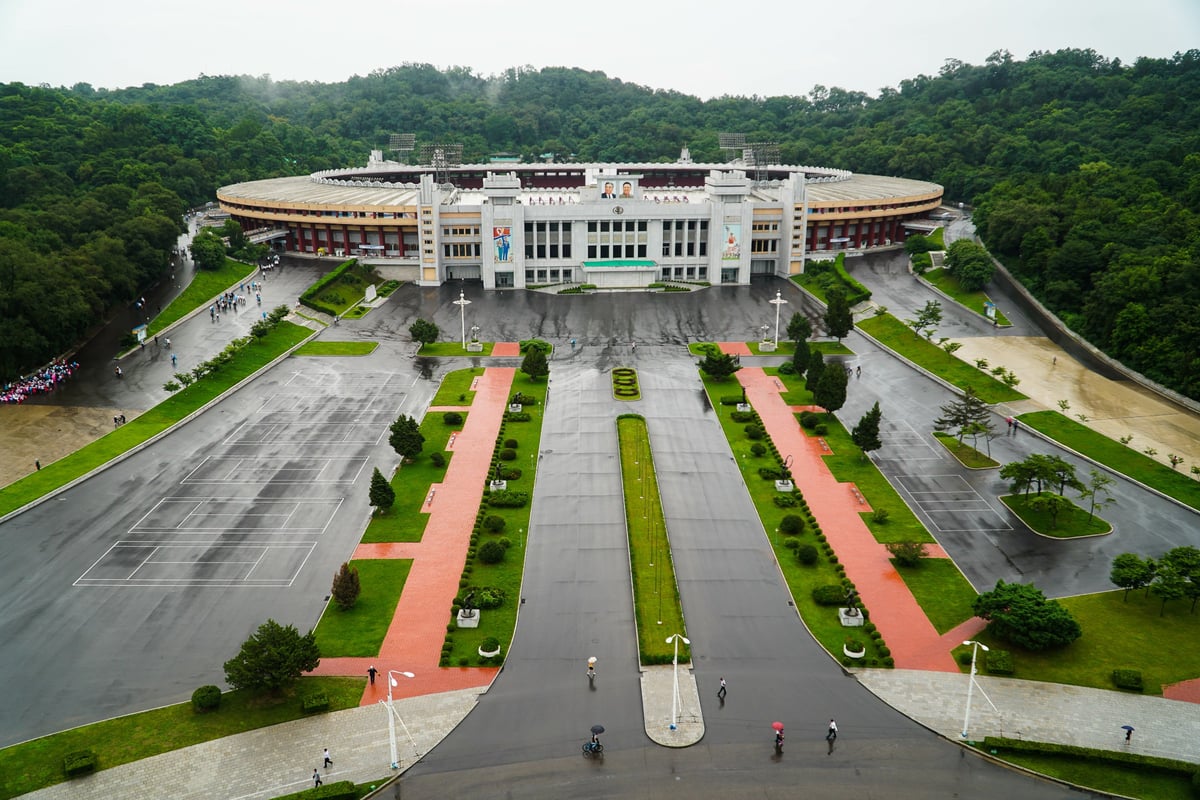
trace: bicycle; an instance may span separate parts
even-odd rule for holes
[[[602,757],[604,749],[603,745],[597,741],[595,742],[585,742],[582,746],[582,753],[584,757],[592,758],[593,757]]]

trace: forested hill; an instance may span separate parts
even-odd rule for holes
[[[1125,65],[1085,50],[1067,50],[1017,60],[998,52],[980,66],[948,62],[937,76],[918,76],[876,96],[819,86],[802,96],[701,99],[650,89],[578,69],[515,69],[494,77],[409,64],[334,84],[278,82],[266,78],[206,77],[174,85],[96,91],[85,84],[64,88],[0,85],[0,316],[0,376],[12,376],[69,348],[104,309],[132,298],[162,272],[181,208],[211,199],[217,187],[231,182],[363,163],[368,149],[385,147],[389,132],[414,132],[420,141],[461,141],[468,161],[499,152],[590,161],[673,160],[685,145],[698,161],[722,161],[716,134],[729,130],[779,142],[784,161],[933,180],[946,186],[948,197],[977,204],[976,220],[985,241],[1045,302],[1090,339],[1140,372],[1194,397],[1200,396],[1200,50]]]

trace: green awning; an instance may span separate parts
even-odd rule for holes
[[[656,268],[657,264],[652,260],[615,259],[613,260],[583,261],[582,265],[585,269],[594,268]]]

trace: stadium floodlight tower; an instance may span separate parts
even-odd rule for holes
[[[436,182],[441,185],[449,184],[449,169],[462,165],[462,157],[463,145],[459,143],[430,143],[421,145],[420,150],[421,165],[430,167],[434,170]]]
[[[750,142],[745,144],[743,159],[746,166],[754,169],[754,180],[759,183],[767,178],[767,166],[773,164],[779,164],[781,160],[780,149],[777,142]]]
[[[729,161],[733,161],[737,156],[743,152],[746,147],[746,135],[741,133],[718,133],[718,145],[721,150],[726,152]]]
[[[415,134],[411,133],[394,133],[389,135],[389,142],[388,149],[393,152],[402,153],[402,154],[412,152],[415,148]],[[407,162],[407,156],[402,155],[398,157],[401,163]]]

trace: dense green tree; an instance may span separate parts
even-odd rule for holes
[[[412,340],[424,344],[430,344],[436,342],[440,332],[438,326],[432,322],[419,318],[410,325],[409,330]]]
[[[369,504],[379,511],[386,511],[392,507],[395,501],[395,492],[387,479],[379,469],[375,468],[372,475],[369,490]]]
[[[823,320],[828,335],[833,336],[839,341],[847,335],[853,327],[853,316],[844,290],[839,286],[827,292],[827,305]]]
[[[347,611],[353,608],[361,592],[361,586],[358,571],[347,563],[343,563],[334,577],[331,589],[331,596],[340,610]]]
[[[1117,586],[1125,590],[1124,598],[1127,603],[1129,591],[1133,589],[1138,589],[1148,586],[1154,578],[1155,565],[1152,560],[1144,559],[1133,553],[1123,553],[1114,558],[1109,580]]]
[[[740,360],[732,354],[727,354],[714,350],[710,350],[700,364],[700,369],[715,381],[722,382],[741,369]]]
[[[540,380],[548,376],[549,372],[549,367],[546,353],[540,348],[529,348],[523,360],[520,368],[530,379],[535,381]]]
[[[877,400],[871,409],[866,412],[852,430],[851,437],[853,441],[862,451],[864,460],[866,460],[868,452],[878,449],[883,445],[879,433],[881,418],[881,411]]]
[[[960,239],[950,244],[947,249],[946,260],[946,267],[949,273],[958,280],[961,287],[967,291],[979,291],[990,281],[994,271],[994,266],[989,255],[983,247],[968,239]]]
[[[389,443],[393,450],[404,459],[410,461],[416,458],[421,452],[425,438],[420,431],[418,422],[415,418],[401,414],[389,427]]]
[[[304,673],[316,668],[320,659],[320,653],[313,631],[301,636],[294,625],[282,626],[271,618],[244,642],[238,655],[224,664],[226,682],[234,689],[279,692],[291,686]]]
[[[960,444],[968,433],[974,431],[986,434],[991,430],[991,411],[969,385],[964,391],[962,397],[941,407],[941,416],[934,421],[934,429],[941,431],[953,431]]]
[[[845,404],[847,393],[847,373],[841,364],[834,364],[823,370],[813,394],[814,403],[822,407],[831,415]]]
[[[208,230],[204,230],[197,234],[193,239],[190,247],[193,260],[199,269],[214,270],[219,268],[225,263],[226,253],[224,244],[216,234]]]
[[[811,323],[807,316],[799,312],[794,312],[787,323],[786,333],[789,340],[795,342],[803,341],[809,339],[812,335],[813,331]]]
[[[974,599],[973,608],[975,615],[989,622],[988,631],[998,638],[1036,652],[1069,644],[1083,634],[1080,626],[1065,607],[1056,601],[1046,599],[1041,590],[1031,584],[1006,583],[1001,579],[991,591],[982,593]]]
[[[916,335],[920,336],[922,330],[929,329],[930,333],[939,325],[942,319],[942,310],[940,302],[931,299],[918,311],[915,319],[905,321],[907,325],[913,329]]]
[[[826,367],[823,354],[814,350],[810,355],[808,367],[805,377],[807,390],[815,394],[816,391]]]

